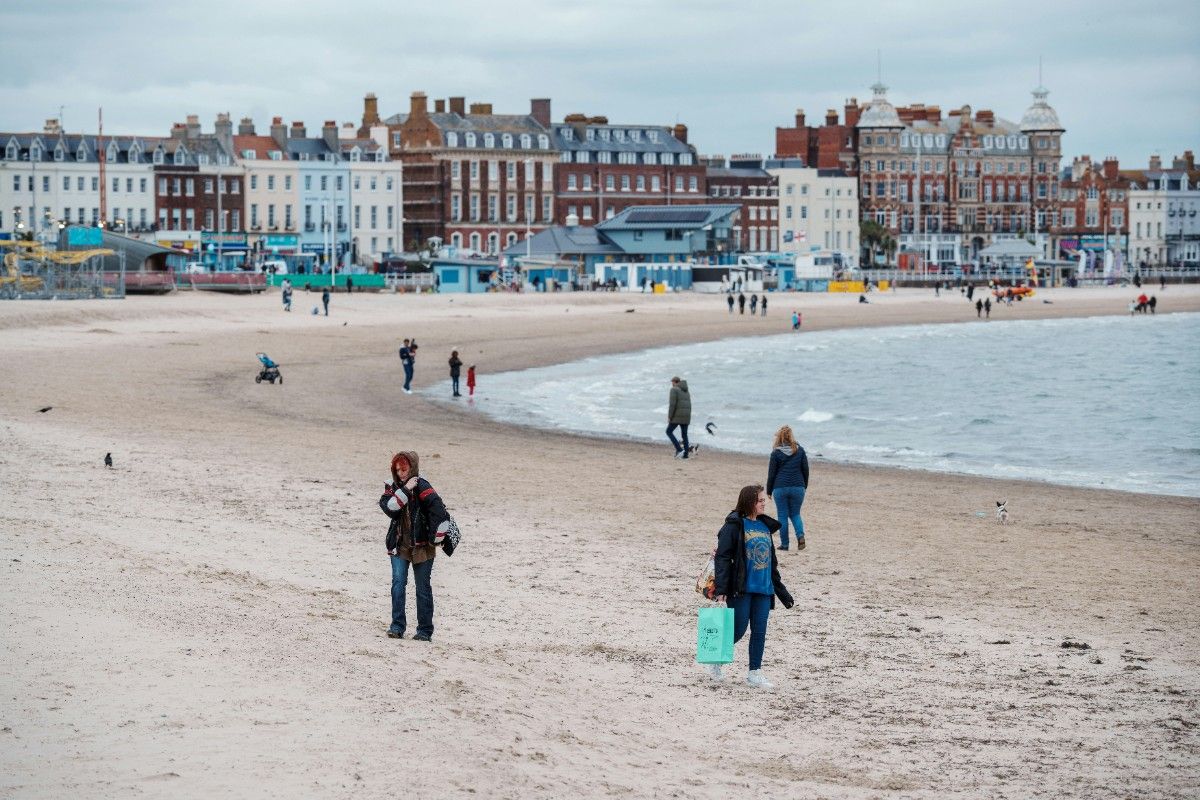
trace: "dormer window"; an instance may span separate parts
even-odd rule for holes
[[[692,165],[692,155],[689,153],[685,153],[680,155],[679,163],[682,165]]]
[[[520,140],[520,145],[522,149],[531,149],[532,145],[532,137],[528,134],[522,134]]]
[[[324,156],[324,160],[328,162],[332,162],[336,160],[336,155],[332,153],[325,153]]]
[[[641,130],[631,130],[629,135],[632,142],[641,142]]]
[[[229,166],[231,162],[230,161],[230,156],[224,153],[218,154],[217,160],[218,164],[222,166]]]
[[[625,131],[622,129],[618,129],[614,131],[614,137],[617,142],[625,142]]]
[[[199,165],[207,165],[209,160],[207,154],[198,154],[197,160]]]
[[[905,134],[901,134],[900,141],[900,147],[909,147],[909,138],[907,133],[903,133]]]
[[[600,130],[600,136],[601,140],[606,142],[610,141],[611,135],[610,130],[606,128]]]
[[[6,147],[5,156],[7,160],[18,160],[18,149],[16,145],[10,142]]]
[[[937,134],[935,141],[937,147],[941,148],[945,147],[946,140],[944,134]]]
[[[659,131],[655,130],[648,131],[648,136],[649,140],[653,143],[659,143]]]
[[[383,151],[380,150],[375,152],[374,157],[375,162],[384,162],[385,160]]]
[[[246,149],[241,152],[241,157],[246,160],[256,160],[256,152],[251,149]]]
[[[350,162],[359,162],[361,159],[361,151],[357,146],[350,151]]]
[[[539,149],[549,149],[549,139],[548,135],[540,134],[538,138],[539,145]]]
[[[106,154],[106,160],[110,163],[114,163],[117,161],[118,149],[115,142],[110,142]]]
[[[662,165],[674,165],[674,158],[672,153],[663,153],[661,159],[662,157]]]
[[[55,162],[61,162],[65,160],[65,149],[60,145],[55,148],[54,157]]]
[[[563,128],[559,130],[564,141],[574,141],[573,129],[569,128]]]
[[[656,164],[657,158],[655,152],[648,152],[644,154],[644,163],[648,165],[652,165]]]
[[[476,145],[476,134],[469,132],[466,133],[464,138],[465,142],[465,146],[469,148],[474,148]]]
[[[270,160],[279,161],[283,160],[283,155],[282,151],[276,150],[270,150],[268,154]]]
[[[156,165],[160,165],[164,164],[165,158],[165,154],[161,147],[155,150],[153,156],[153,163]]]
[[[1027,136],[1021,136],[1019,139],[1019,145],[1021,150],[1028,150],[1029,141]]]
[[[452,147],[458,147],[458,134],[455,132],[448,132],[447,135],[447,146]]]
[[[43,152],[40,145],[33,145],[30,149],[30,161],[41,161],[43,156]]]
[[[81,142],[78,148],[77,147],[76,158],[77,162],[85,162],[87,159],[87,151],[85,145]]]
[[[586,132],[586,140],[589,142],[595,141],[596,137],[596,131],[592,128],[588,128]]]
[[[135,145],[131,145],[127,157],[129,163],[141,163],[141,153],[140,148]]]
[[[493,148],[495,145],[495,138],[492,133],[488,133],[484,135],[484,146],[487,148]]]
[[[506,149],[511,149],[513,146],[513,138],[511,134],[506,133],[502,135],[502,147]]]

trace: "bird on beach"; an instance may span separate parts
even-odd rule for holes
[[[106,467],[111,469],[113,466],[113,460],[110,452],[107,452],[104,458],[104,463]]]
[[[52,409],[54,407],[52,406],[47,406],[39,409],[38,410],[39,413],[45,413]]]
[[[715,430],[716,426],[715,423],[710,421],[705,426],[706,431],[711,435],[715,436]]]

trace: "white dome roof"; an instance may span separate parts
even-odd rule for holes
[[[1063,132],[1064,129],[1059,120],[1055,111],[1046,101],[1049,91],[1040,86],[1033,91],[1034,103],[1027,109],[1020,122],[1020,128],[1022,132]]]
[[[872,88],[874,97],[862,114],[856,126],[859,129],[881,129],[892,128],[899,129],[904,127],[895,109],[887,99],[886,95],[887,87],[881,83],[876,83]]]

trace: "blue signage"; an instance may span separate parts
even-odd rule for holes
[[[89,227],[71,227],[67,229],[69,246],[100,246],[103,242],[101,229]]]

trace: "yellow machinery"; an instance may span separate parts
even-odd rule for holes
[[[48,273],[54,273],[55,282],[60,282],[62,278],[57,268],[67,268],[67,272],[78,272],[71,269],[86,265],[91,259],[114,254],[114,250],[101,248],[75,251],[60,251],[48,249],[39,242],[19,240],[0,240],[0,249],[9,251],[3,257],[3,268],[0,272],[0,298],[9,299],[25,294],[40,294],[46,290]]]

